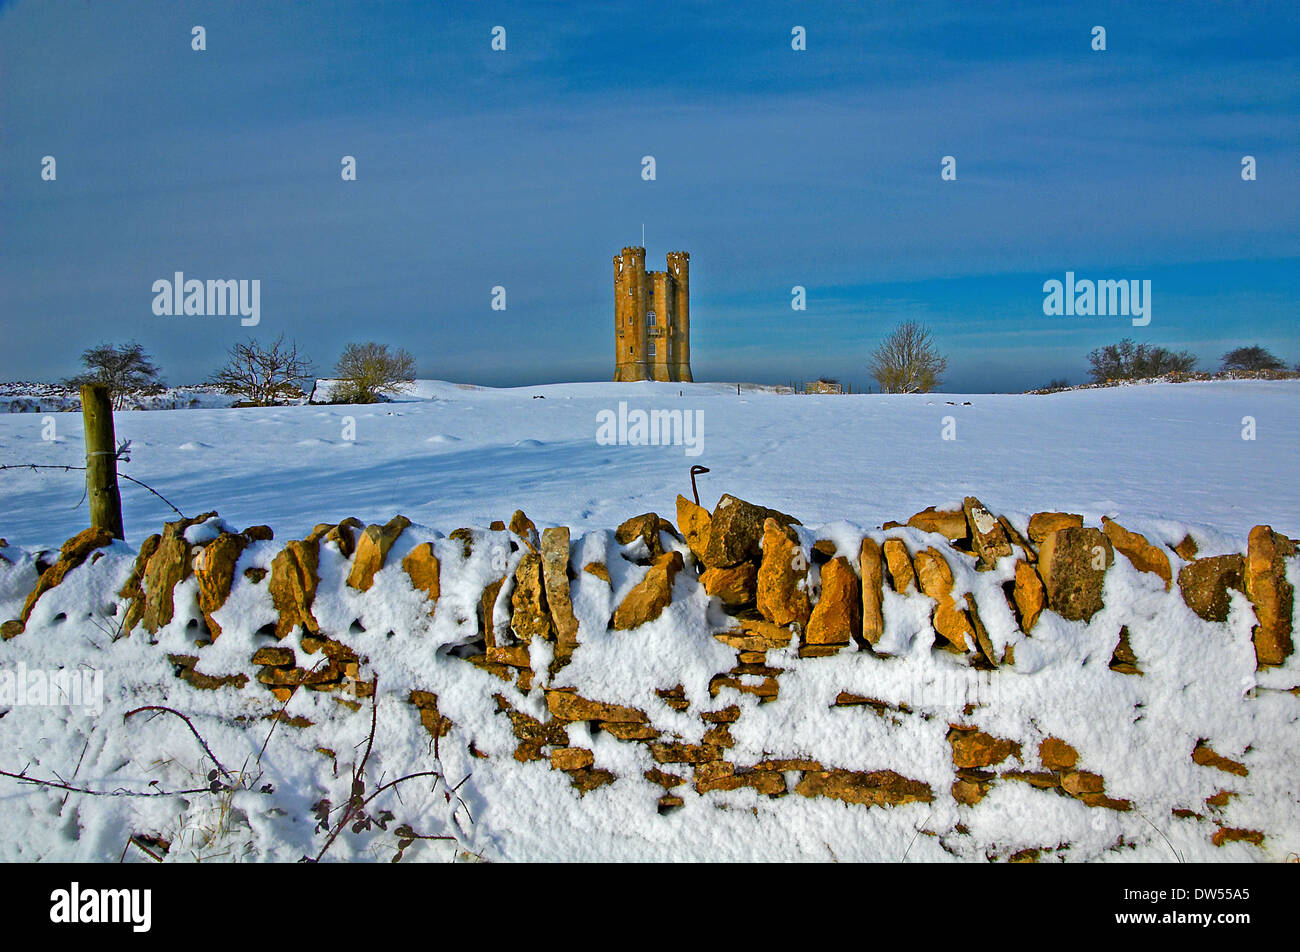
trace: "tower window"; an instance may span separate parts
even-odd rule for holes
[[[648,311],[646,317],[646,322],[648,326],[656,326],[656,315],[654,311]]]
[[[648,356],[653,359],[656,355],[656,343],[653,339],[648,342]]]

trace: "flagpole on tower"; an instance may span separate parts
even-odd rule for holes
[[[641,227],[642,233],[642,242],[641,247],[644,248],[645,246],[645,226],[643,222]]]

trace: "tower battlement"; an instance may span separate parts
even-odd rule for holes
[[[653,380],[691,382],[692,378],[690,367],[689,280],[689,253],[680,251],[666,255],[667,267],[662,271],[645,271],[645,248],[631,245],[613,258],[615,302],[615,381]]]

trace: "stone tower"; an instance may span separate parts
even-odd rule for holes
[[[667,271],[645,271],[645,248],[626,247],[614,258],[616,381],[654,380],[691,382],[689,304],[689,253],[673,251],[667,255]]]

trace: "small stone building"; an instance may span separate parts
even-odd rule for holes
[[[805,385],[805,393],[812,394],[843,394],[843,387],[839,382],[831,379],[820,378],[810,382]]]

